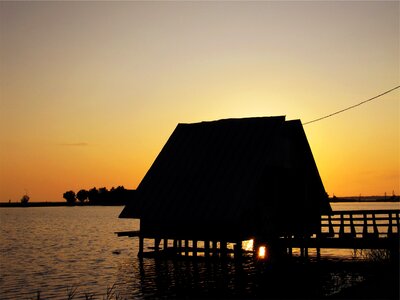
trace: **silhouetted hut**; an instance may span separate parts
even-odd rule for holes
[[[238,242],[256,237],[265,239],[288,235],[301,235],[319,231],[321,214],[328,213],[331,208],[300,120],[287,121],[283,117],[229,119],[191,124],[179,124],[176,128],[139,185],[134,201],[126,206],[120,214],[121,218],[140,218],[140,234],[142,246],[144,238],[203,241],[215,241]]]

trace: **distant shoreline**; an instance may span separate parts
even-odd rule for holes
[[[85,204],[77,203],[72,205],[67,203],[68,202],[32,202],[25,204],[20,203],[16,202],[0,202],[0,207],[11,208],[19,207],[23,208],[36,207],[68,207],[95,206],[123,206],[126,204],[97,204],[83,203]]]
[[[352,197],[335,197],[329,198],[329,202],[331,203],[346,202],[373,202],[400,202],[400,197],[398,196],[356,196]]]
[[[123,206],[126,204],[115,203],[117,204],[111,203],[110,204],[104,203],[98,204],[86,203],[82,203],[84,204],[78,202],[72,205],[65,202],[28,202],[27,204],[23,204],[19,202],[0,202],[0,207],[51,207],[78,206]],[[400,202],[400,196],[392,196],[388,197],[382,196],[365,196],[363,197],[337,197],[329,198],[329,203],[341,203],[352,202],[367,203],[378,202],[376,203],[385,202]]]

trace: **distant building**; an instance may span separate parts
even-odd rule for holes
[[[286,121],[284,116],[255,118],[229,119],[191,124],[179,124],[176,128],[136,190],[135,200],[129,203],[120,214],[121,218],[140,218],[140,237],[145,238],[204,241],[224,241],[238,242],[254,238],[268,239],[286,235],[301,235],[316,232],[320,229],[320,215],[331,211],[328,199],[304,131],[300,120]]]

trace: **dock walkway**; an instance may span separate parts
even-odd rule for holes
[[[303,237],[287,237],[280,239],[283,247],[287,248],[290,253],[293,248],[299,248],[307,254],[307,248],[316,248],[318,254],[321,248],[352,249],[384,249],[393,250],[398,252],[399,248],[400,234],[400,210],[353,210],[351,211],[334,211],[329,215],[323,215],[321,218],[321,229],[319,233]]]
[[[280,248],[286,249],[290,255],[293,248],[300,248],[301,254],[307,256],[309,248],[315,248],[318,256],[320,253],[320,249],[328,248],[345,249],[386,249],[399,253],[400,231],[400,210],[353,210],[351,211],[333,211],[330,215],[321,215],[321,222],[319,232],[303,236],[289,236],[281,237],[278,241]],[[173,239],[172,246],[169,240],[164,238],[163,247],[160,247],[161,238],[154,239],[154,247],[150,247],[153,252],[143,252],[143,241],[145,237],[141,235],[140,231],[129,231],[125,232],[116,232],[117,236],[139,237],[139,256],[153,255],[165,253],[171,254],[197,256],[198,253],[202,253],[206,256],[214,254],[219,256],[231,253],[239,254],[247,252],[241,247],[241,241],[236,242],[233,248],[229,249],[226,241],[205,241]],[[197,245],[200,241],[204,247]]]

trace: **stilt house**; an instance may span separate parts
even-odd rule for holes
[[[289,235],[302,235],[319,231],[321,214],[330,212],[330,207],[326,193],[300,120],[286,121],[284,116],[222,120],[178,125],[139,185],[134,200],[126,206],[120,214],[121,218],[140,218],[140,238],[206,241],[219,241],[236,242],[258,237],[265,239]]]

